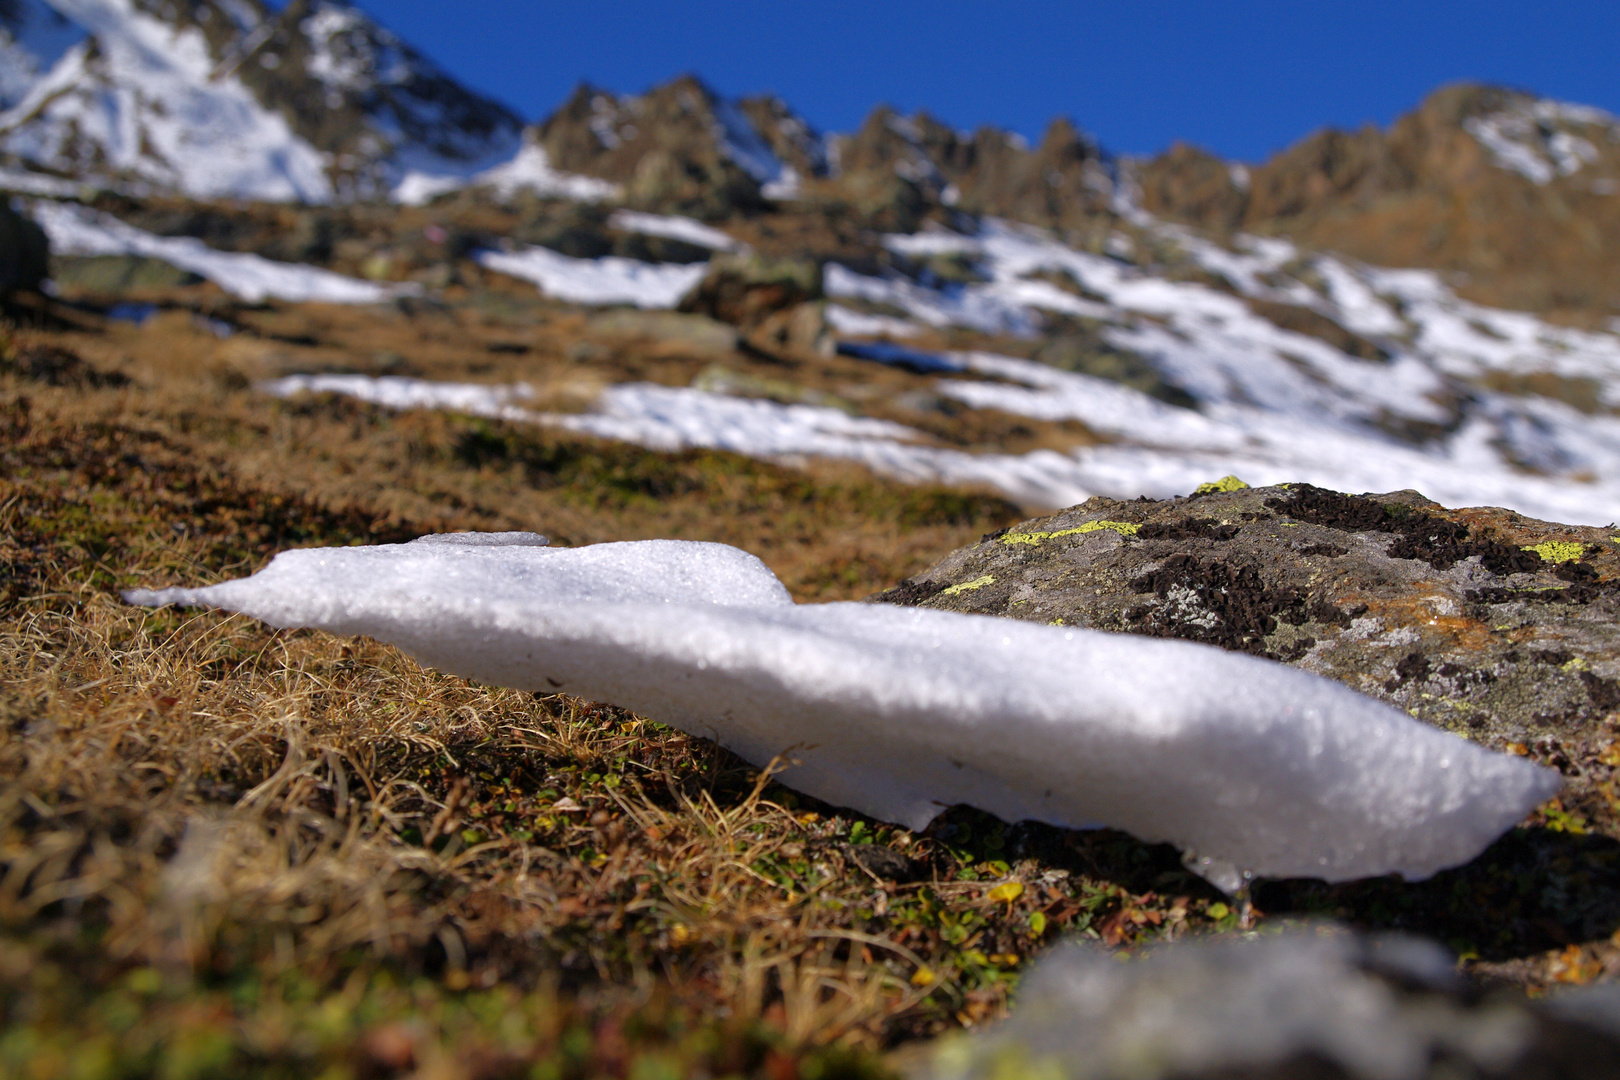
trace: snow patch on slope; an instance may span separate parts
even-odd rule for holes
[[[509,251],[482,251],[475,257],[483,267],[535,283],[544,293],[558,300],[589,305],[629,304],[644,309],[672,309],[702,278],[707,270],[706,264],[656,264],[614,256],[591,259],[572,258],[543,247],[531,246]]]
[[[1123,387],[1011,358],[972,359],[977,371],[993,368],[1003,384],[947,384],[941,391],[973,405],[1049,419],[1074,418],[1117,442],[1073,451],[1094,491],[1120,496],[1176,494],[1211,475],[1237,471],[1255,483],[1303,479],[1341,490],[1387,490],[1416,486],[1445,504],[1503,504],[1540,517],[1601,524],[1620,514],[1620,420],[1604,411],[1582,411],[1551,397],[1486,390],[1494,378],[1544,376],[1593,385],[1605,410],[1620,406],[1620,335],[1556,327],[1527,314],[1489,309],[1458,299],[1432,271],[1383,270],[1326,255],[1305,257],[1287,241],[1242,237],[1230,250],[1144,216],[1138,224],[1158,232],[1204,270],[1226,280],[1229,290],[1155,276],[1115,259],[1069,249],[1038,230],[990,220],[973,236],[938,230],[887,239],[892,250],[907,256],[965,255],[990,281],[940,289],[901,276],[867,277],[829,266],[827,292],[897,307],[928,326],[960,325],[991,332],[1039,326],[1046,311],[1094,320],[1105,343],[1139,358],[1197,401],[1197,411],[1170,408]],[[1324,337],[1283,328],[1251,308],[1247,298],[1292,306],[1378,343],[1385,359],[1346,354]],[[1072,291],[1035,275],[1066,277]],[[1301,265],[1316,276],[1314,287],[1297,276]]]
[[[29,212],[49,236],[54,254],[86,256],[131,255],[157,259],[209,279],[228,292],[254,303],[271,298],[288,301],[357,304],[385,302],[400,294],[401,286],[384,286],[344,276],[310,266],[277,262],[252,254],[217,251],[190,237],[164,237],[145,232],[108,215],[70,204],[41,201],[31,205]]]
[[[829,327],[839,333],[856,337],[911,337],[923,332],[923,328],[908,320],[860,312],[838,304],[827,304],[824,310],[825,319]]]
[[[73,197],[80,192],[81,186],[74,182],[53,176],[0,166],[0,191],[52,197]]]
[[[306,374],[289,376],[256,384],[258,390],[279,398],[289,398],[304,393],[332,393],[395,409],[432,409],[505,420],[534,420],[535,414],[515,404],[533,397],[533,389],[525,383],[508,386],[437,382],[397,376],[370,377],[361,375],[325,374]]]
[[[260,389],[284,398],[304,391],[337,393],[396,408],[432,408],[550,426],[670,452],[691,448],[722,450],[792,464],[811,457],[853,461],[889,477],[912,483],[935,482],[995,490],[1025,503],[1055,508],[1077,504],[1097,492],[1085,463],[1048,449],[1021,455],[972,453],[920,444],[923,433],[887,420],[854,417],[834,408],[801,404],[788,405],[689,388],[677,388],[641,383],[615,385],[604,390],[590,412],[562,414],[531,412],[510,403],[525,397],[526,387],[475,387],[388,377],[346,376],[298,376],[261,384]]]
[[[726,233],[688,217],[626,210],[618,210],[610,216],[607,223],[609,227],[623,231],[673,239],[717,251],[734,252],[744,250],[744,245]]]
[[[392,194],[395,201],[412,206],[424,205],[441,195],[469,187],[487,187],[504,201],[525,190],[546,198],[560,198],[583,202],[598,202],[618,199],[623,194],[619,186],[603,180],[559,171],[552,167],[546,150],[537,143],[526,142],[511,160],[469,174],[409,170],[396,186]]]
[[[786,753],[796,761],[777,779],[821,799],[918,829],[951,804],[969,804],[1011,821],[1033,819],[1071,827],[1113,825],[1149,842],[1173,842],[1216,884],[1231,891],[1253,875],[1344,880],[1393,872],[1418,879],[1468,860],[1559,787],[1558,774],[1434,729],[1326,678],[1208,646],[919,609],[857,603],[798,605],[759,559],[723,545],[661,540],[570,549],[461,543],[452,535],[429,543],[284,552],[255,576],[205,588],[131,592],[132,603],[209,605],[247,613],[274,625],[367,635],[398,645],[426,664],[495,685],[603,699],[723,744],[758,766]]]
[[[494,388],[351,376],[297,377],[263,387],[283,397],[306,390],[339,393],[397,408],[435,408],[543,424],[670,452],[699,446],[788,463],[816,457],[852,461],[904,482],[953,484],[995,490],[1026,505],[1059,508],[1077,504],[1094,495],[1167,497],[1186,494],[1211,477],[1234,471],[1256,485],[1302,481],[1337,490],[1378,492],[1414,486],[1445,506],[1500,505],[1549,520],[1598,524],[1614,519],[1620,506],[1620,482],[1588,483],[1529,476],[1504,464],[1498,447],[1505,441],[1518,444],[1521,452],[1568,464],[1572,453],[1588,464],[1600,458],[1613,475],[1620,475],[1620,421],[1611,421],[1585,443],[1565,432],[1580,415],[1551,403],[1528,415],[1502,406],[1463,431],[1443,450],[1425,451],[1388,438],[1337,431],[1305,417],[1279,417],[1257,409],[1223,408],[1207,414],[1169,406],[1129,386],[1012,357],[970,353],[944,355],[940,362],[1000,381],[942,380],[937,392],[968,405],[1049,421],[1078,420],[1109,442],[1061,452],[1045,449],[1022,454],[974,453],[928,445],[922,432],[889,421],[851,417],[837,409],[802,404],[786,405],[699,390],[636,383],[608,387],[586,414],[545,414],[517,408],[526,387]]]
[[[1540,186],[1558,177],[1572,175],[1598,157],[1597,147],[1585,136],[1606,133],[1611,139],[1620,133],[1620,120],[1601,109],[1544,99],[1525,101],[1482,117],[1464,119],[1463,128],[1488,150],[1499,167],[1519,173]],[[1584,129],[1581,134],[1571,128]]]

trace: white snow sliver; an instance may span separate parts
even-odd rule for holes
[[[564,549],[451,536],[401,545],[285,551],[261,573],[208,588],[128,592],[131,603],[205,605],[243,612],[273,625],[367,635],[398,646],[425,664],[487,683],[606,700],[726,746],[758,766],[787,754],[782,783],[826,801],[919,829],[950,804],[969,804],[1010,821],[1032,819],[1069,827],[1110,826],[1182,848],[1191,866],[1228,891],[1252,875],[1342,880],[1392,873],[1418,879],[1469,860],[1560,786],[1555,773],[1420,724],[1402,712],[1313,674],[1207,646],[939,611],[859,603],[798,605],[758,558],[722,544],[651,540]]]

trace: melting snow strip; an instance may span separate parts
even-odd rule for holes
[[[471,174],[413,171],[404,176],[393,191],[393,199],[405,205],[415,206],[424,205],[439,196],[468,187],[488,187],[501,199],[508,199],[520,191],[529,191],[542,197],[561,198],[582,202],[601,202],[618,198],[623,194],[618,185],[595,178],[562,172],[552,167],[546,149],[535,143],[525,143],[511,160]]]
[[[707,264],[656,264],[614,256],[591,259],[572,258],[543,247],[532,246],[510,251],[480,251],[475,257],[481,266],[536,284],[545,294],[559,300],[588,305],[629,304],[642,309],[671,309],[706,275]]]
[[[677,240],[716,251],[735,252],[744,250],[745,246],[726,233],[688,217],[623,210],[619,210],[610,215],[607,223],[609,227],[623,231]]]
[[[47,233],[54,253],[61,255],[96,256],[123,255],[153,258],[207,278],[234,295],[253,303],[272,298],[293,302],[360,304],[386,302],[411,288],[375,284],[304,265],[277,262],[252,254],[217,251],[190,237],[164,237],[140,230],[111,216],[72,204],[40,201],[29,206],[29,212]]]

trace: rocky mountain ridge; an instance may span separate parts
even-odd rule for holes
[[[13,0],[0,9],[0,49],[11,75],[0,86],[0,153],[19,165],[53,175],[197,197],[319,202],[386,195],[415,172],[468,174],[510,159],[520,147],[521,120],[507,108],[466,89],[424,56],[349,5],[325,0],[294,0],[278,13],[254,0]]]
[[[1068,243],[1100,251],[1116,221],[1144,212],[1218,235],[1276,235],[1385,266],[1417,266],[1446,271],[1469,298],[1600,327],[1620,313],[1620,124],[1606,112],[1500,88],[1463,85],[1443,88],[1386,130],[1320,131],[1262,164],[1245,166],[1180,143],[1152,159],[1117,159],[1062,116],[1035,146],[1004,130],[958,131],[924,112],[907,117],[880,105],[854,133],[826,136],[773,96],[728,100],[690,74],[635,96],[583,84],[552,115],[528,127],[509,108],[468,90],[416,50],[342,0],[296,0],[277,13],[258,0],[6,0],[0,14],[0,153],[12,187],[35,191],[65,179],[206,199],[239,198],[315,203],[391,197],[419,203],[474,184],[505,198],[524,189],[546,198],[600,200],[713,221],[754,218],[789,204],[881,231],[906,232],[962,214],[1004,218],[1057,230]]]
[[[1218,233],[1241,231],[1277,235],[1385,265],[1421,266],[1453,272],[1481,302],[1536,311],[1585,311],[1612,316],[1620,307],[1620,120],[1602,110],[1552,101],[1497,87],[1460,85],[1440,89],[1384,132],[1369,126],[1352,133],[1330,129],[1316,133],[1259,166],[1243,168],[1182,143],[1131,171],[1145,210]]]

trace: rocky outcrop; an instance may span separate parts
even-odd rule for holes
[[[759,327],[773,316],[796,309],[821,296],[822,281],[820,266],[812,260],[774,260],[746,254],[716,258],[702,281],[680,304],[679,311],[701,315],[748,330]]]
[[[49,275],[49,244],[44,232],[31,220],[14,208],[7,199],[0,197],[0,298],[18,291],[36,291]]]
[[[874,111],[855,134],[837,142],[837,188],[860,213],[891,229],[913,229],[930,207],[945,206],[976,214],[990,214],[1068,231],[1108,217],[1112,190],[1112,162],[1066,118],[1053,120],[1040,144],[1032,149],[1014,133],[987,127],[965,136],[925,113],[904,118],[885,106]]]
[[[1483,302],[1513,308],[1604,315],[1620,308],[1620,124],[1597,110],[1569,106],[1498,87],[1460,85],[1443,88],[1385,131],[1369,126],[1353,132],[1329,129],[1316,133],[1259,166],[1239,168],[1195,148],[1179,145],[1133,170],[1146,210],[1218,232],[1238,230],[1280,234],[1384,265],[1422,266],[1466,274],[1468,293]]]
[[[1339,680],[1435,725],[1503,749],[1540,755],[1563,768],[1571,782],[1566,803],[1590,803],[1594,818],[1615,817],[1600,789],[1620,716],[1620,532],[1552,524],[1494,508],[1447,510],[1412,491],[1354,497],[1298,484],[1251,490],[1231,482],[1202,494],[1156,502],[1095,499],[1050,517],[1031,520],[947,556],[927,571],[874,600],[1196,641],[1274,659]]]
[[[262,103],[282,114],[302,138],[334,159],[333,173],[340,195],[363,196],[385,192],[393,178],[395,155],[405,150],[418,157],[429,155],[449,164],[490,165],[516,151],[523,121],[504,105],[467,89],[426,57],[349,4],[327,0],[294,0],[260,32],[235,43],[221,43],[221,66],[231,66]],[[227,20],[217,17],[209,22],[217,28]]]
[[[506,107],[463,86],[422,54],[343,0],[294,0],[278,12],[259,0],[131,0],[130,4],[48,5],[41,0],[14,0],[0,9],[0,39],[11,67],[0,104],[33,103],[9,121],[3,140],[6,151],[49,172],[69,172],[99,183],[138,179],[144,188],[210,197],[244,197],[317,202],[385,197],[414,169],[437,175],[461,175],[509,159],[519,148],[523,122]],[[66,47],[75,39],[86,46],[82,56]],[[171,44],[160,50],[148,44],[167,36]]]
[[[763,186],[780,173],[783,164],[749,119],[748,111],[722,99],[694,76],[684,76],[638,97],[622,97],[582,83],[564,105],[540,126],[535,136],[556,169],[601,178],[623,186],[629,205],[714,219],[765,207]],[[778,122],[770,127],[789,151],[785,108],[766,102],[751,109],[762,118],[771,114]],[[800,160],[805,163],[811,151],[801,147]]]

